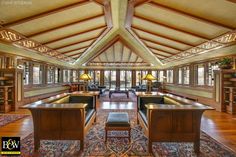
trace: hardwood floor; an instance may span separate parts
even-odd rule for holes
[[[206,111],[203,116],[202,120],[201,129],[209,135],[221,143],[222,143],[236,152],[236,114],[235,116],[224,113],[213,111]],[[32,118],[30,117],[26,117],[28,118],[25,118],[9,124],[0,128],[0,136],[19,136],[23,138],[27,136],[31,133],[33,132],[33,125]],[[98,109],[136,109],[136,103],[134,102],[103,102],[99,104],[98,105]],[[15,112],[11,112],[11,114],[30,114],[29,110],[21,109],[19,111]]]

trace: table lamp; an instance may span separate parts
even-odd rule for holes
[[[147,88],[145,94],[152,94],[151,90],[152,84],[152,80],[156,80],[158,78],[156,78],[151,74],[147,74],[141,79],[146,80],[147,80]]]
[[[92,79],[90,75],[85,73],[81,75],[80,76],[80,80],[83,80],[85,84],[85,88],[84,92],[88,92],[88,81]]]

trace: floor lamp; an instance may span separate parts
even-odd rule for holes
[[[80,80],[83,80],[85,84],[85,88],[84,92],[88,92],[88,81],[92,79],[90,75],[85,73],[81,75],[80,76]]]
[[[151,74],[147,74],[141,79],[146,80],[147,80],[147,88],[145,94],[152,94],[151,90],[152,86],[152,80],[156,80],[158,78],[156,78]]]

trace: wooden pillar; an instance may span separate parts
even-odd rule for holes
[[[116,70],[116,87],[120,87],[120,70]]]
[[[100,70],[100,85],[103,86],[104,86],[104,70]]]
[[[132,70],[132,87],[135,87],[136,85],[136,70]]]

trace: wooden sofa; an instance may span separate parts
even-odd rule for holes
[[[138,111],[138,122],[142,127],[146,136],[148,137],[148,151],[152,154],[152,142],[194,142],[194,150],[197,154],[199,152],[200,140],[200,130],[201,118],[204,111],[211,108],[205,106],[198,103],[190,102],[188,99],[187,101],[182,98],[180,99],[175,97],[162,94],[158,95],[146,96],[142,95],[138,95],[138,107],[137,105]]]
[[[83,151],[84,138],[95,120],[96,114],[96,110],[95,95],[91,95],[87,94],[88,95],[68,94],[63,94],[40,101],[30,104],[24,106],[21,108],[26,108],[30,110],[32,114],[34,126],[34,147],[36,152],[40,146],[40,140],[80,140],[80,147]]]

